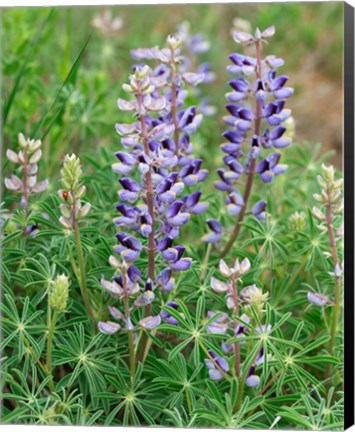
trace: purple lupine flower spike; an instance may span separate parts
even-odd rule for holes
[[[248,203],[251,193],[251,189],[254,178],[259,178],[265,183],[270,183],[278,175],[282,173],[287,169],[286,165],[280,164],[281,153],[268,150],[273,149],[281,150],[291,144],[291,140],[284,122],[291,117],[291,111],[285,108],[286,101],[293,93],[293,89],[286,86],[289,78],[285,75],[277,75],[277,69],[283,65],[283,61],[273,56],[261,57],[261,45],[275,32],[268,29],[263,32],[257,30],[254,36],[248,33],[234,32],[234,40],[242,46],[255,45],[256,49],[256,58],[239,53],[234,53],[229,56],[232,64],[227,67],[227,71],[236,77],[227,82],[233,90],[226,94],[228,115],[224,119],[228,129],[222,134],[226,142],[221,145],[222,151],[228,155],[222,159],[226,167],[216,170],[220,179],[215,184],[216,188],[226,193],[226,203],[229,215],[238,216],[236,223],[238,226],[247,212]],[[262,221],[266,217],[264,201],[260,201],[253,209],[252,213]],[[222,252],[222,256],[226,255],[240,230],[235,229],[226,247]],[[244,194],[240,190],[240,184],[246,176]]]
[[[173,139],[174,127],[171,117],[171,96],[165,86],[171,71],[167,65],[175,48],[171,46],[169,50],[154,50],[142,53],[164,63],[153,71],[147,66],[139,65],[134,67],[129,84],[124,84],[122,88],[132,95],[132,100],[118,99],[118,106],[121,110],[134,113],[136,121],[131,124],[116,124],[116,130],[121,137],[121,143],[124,149],[116,152],[118,163],[113,164],[113,171],[120,175],[119,182],[121,188],[118,193],[120,201],[116,206],[119,215],[113,221],[120,231],[116,234],[117,244],[113,249],[121,259],[123,264],[113,255],[108,259],[117,272],[112,281],[101,280],[102,287],[115,298],[124,301],[125,305],[124,327],[125,331],[134,333],[139,328],[151,330],[159,325],[162,317],[169,320],[169,316],[151,316],[151,305],[155,298],[155,289],[159,288],[163,292],[169,292],[175,287],[173,272],[186,271],[191,267],[192,259],[184,256],[185,246],[174,244],[179,234],[179,229],[189,221],[191,214],[199,214],[207,209],[207,204],[200,201],[201,194],[199,192],[181,197],[184,187],[184,182],[189,185],[203,180],[207,174],[206,170],[201,169],[202,160],[192,158],[192,148],[189,137],[199,125],[202,117],[194,107],[183,108],[183,103],[186,96],[179,87],[177,101],[179,127],[181,136],[177,146]],[[143,274],[133,263],[137,261],[143,249],[148,249],[148,275]],[[137,323],[132,323],[130,315],[131,309],[145,307],[146,316]],[[99,329],[107,335],[119,330],[119,326],[111,322],[100,322]],[[119,310],[111,306],[109,312],[114,319],[123,320]],[[166,267],[157,276],[155,272],[155,261]],[[199,79],[191,75],[186,77],[186,81]],[[135,52],[138,57],[143,54]],[[135,173],[134,180],[130,176]]]

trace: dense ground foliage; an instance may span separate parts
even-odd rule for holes
[[[63,54],[56,57],[51,33],[58,23],[58,10],[45,10],[38,14],[16,10],[3,16],[11,51],[5,49],[3,64],[4,82],[3,126],[6,157],[3,162],[4,190],[1,212],[2,260],[2,423],[101,425],[157,425],[183,427],[334,429],[343,428],[342,233],[342,176],[328,161],[332,154],[324,152],[321,144],[297,142],[294,117],[288,107],[294,91],[286,83],[296,51],[281,52],[292,42],[279,31],[280,6],[266,7],[256,17],[261,30],[240,19],[225,36],[233,41],[232,51],[223,56],[214,40],[185,24],[168,30],[171,36],[156,32],[147,42],[139,31],[127,39],[118,37],[126,22],[107,9],[97,11],[92,23],[95,32],[90,38],[71,28],[73,9],[65,10],[66,35]],[[84,41],[71,63],[72,34]],[[312,42],[312,31],[300,28],[300,35]],[[208,65],[209,53],[221,69]],[[204,8],[206,23],[211,18]]]

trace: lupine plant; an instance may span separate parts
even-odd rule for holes
[[[18,86],[5,106],[5,189],[0,214],[0,234],[2,241],[2,379],[3,423],[69,425],[152,426],[330,430],[343,429],[342,312],[343,265],[342,174],[326,161],[331,154],[321,152],[322,146],[296,142],[295,125],[285,101],[294,93],[281,69],[284,60],[269,53],[281,50],[273,26],[252,33],[240,31],[245,22],[237,21],[233,34],[237,52],[213,62],[212,52],[229,52],[212,38],[203,37],[193,23],[183,23],[164,40],[155,34],[146,40],[124,39],[129,26],[125,16],[104,8],[90,20],[100,36],[87,41],[49,109],[41,105],[44,116],[37,125],[38,112],[21,121],[12,120],[11,104],[16,102]],[[100,69],[94,56],[82,54],[109,41],[119,47],[114,56],[114,85],[105,82],[111,68]],[[226,108],[208,94],[213,85],[223,98],[223,85],[230,77]],[[13,151],[13,138],[25,121],[35,140],[19,135],[19,149]],[[217,62],[227,69],[224,76],[212,72]],[[60,74],[67,69],[68,57],[60,66]],[[217,135],[225,140],[218,151]],[[86,70],[80,67],[81,61],[88,61]]]

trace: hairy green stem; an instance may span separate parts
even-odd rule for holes
[[[91,306],[88,292],[87,287],[86,272],[83,251],[82,246],[79,229],[77,222],[75,222],[74,227],[74,233],[77,249],[78,259],[80,274],[80,279],[79,284],[81,289],[81,293],[87,310],[95,325],[95,317]]]
[[[259,342],[259,345],[254,356],[252,357],[247,365],[243,365],[243,372],[239,382],[238,393],[238,394],[235,406],[235,411],[238,411],[241,407],[242,402],[243,398],[245,384],[246,378],[248,371],[255,361],[262,344],[262,342]]]
[[[191,400],[190,397],[188,389],[188,388],[185,384],[185,392],[186,398],[188,409],[188,413],[191,414],[192,410]]]
[[[207,244],[206,253],[201,268],[200,281],[203,282],[205,277],[205,273],[208,267],[208,264],[212,246],[211,242]]]
[[[30,352],[32,356],[35,360],[36,361],[40,368],[46,376],[51,376],[51,373],[48,371],[46,366],[44,365],[43,364],[37,355],[34,351],[32,347],[27,339],[23,333],[22,331],[21,333],[22,339]],[[49,384],[50,391],[53,392],[54,390],[54,384],[52,376],[51,378],[48,384]]]
[[[49,305],[48,319],[47,326],[48,330],[47,347],[47,356],[46,367],[49,373],[52,374],[52,365],[51,361],[52,357],[52,351],[53,337],[56,323],[58,316],[58,311],[55,310],[51,319],[51,314],[50,310],[51,308]]]

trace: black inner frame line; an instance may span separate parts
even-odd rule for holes
[[[343,153],[344,161],[344,203],[345,207],[344,216],[344,225],[345,229],[344,244],[344,254],[345,258],[344,273],[344,380],[345,402],[344,425],[346,429],[354,424],[354,8],[349,4],[344,1],[344,73],[343,77],[344,89],[344,149]]]

